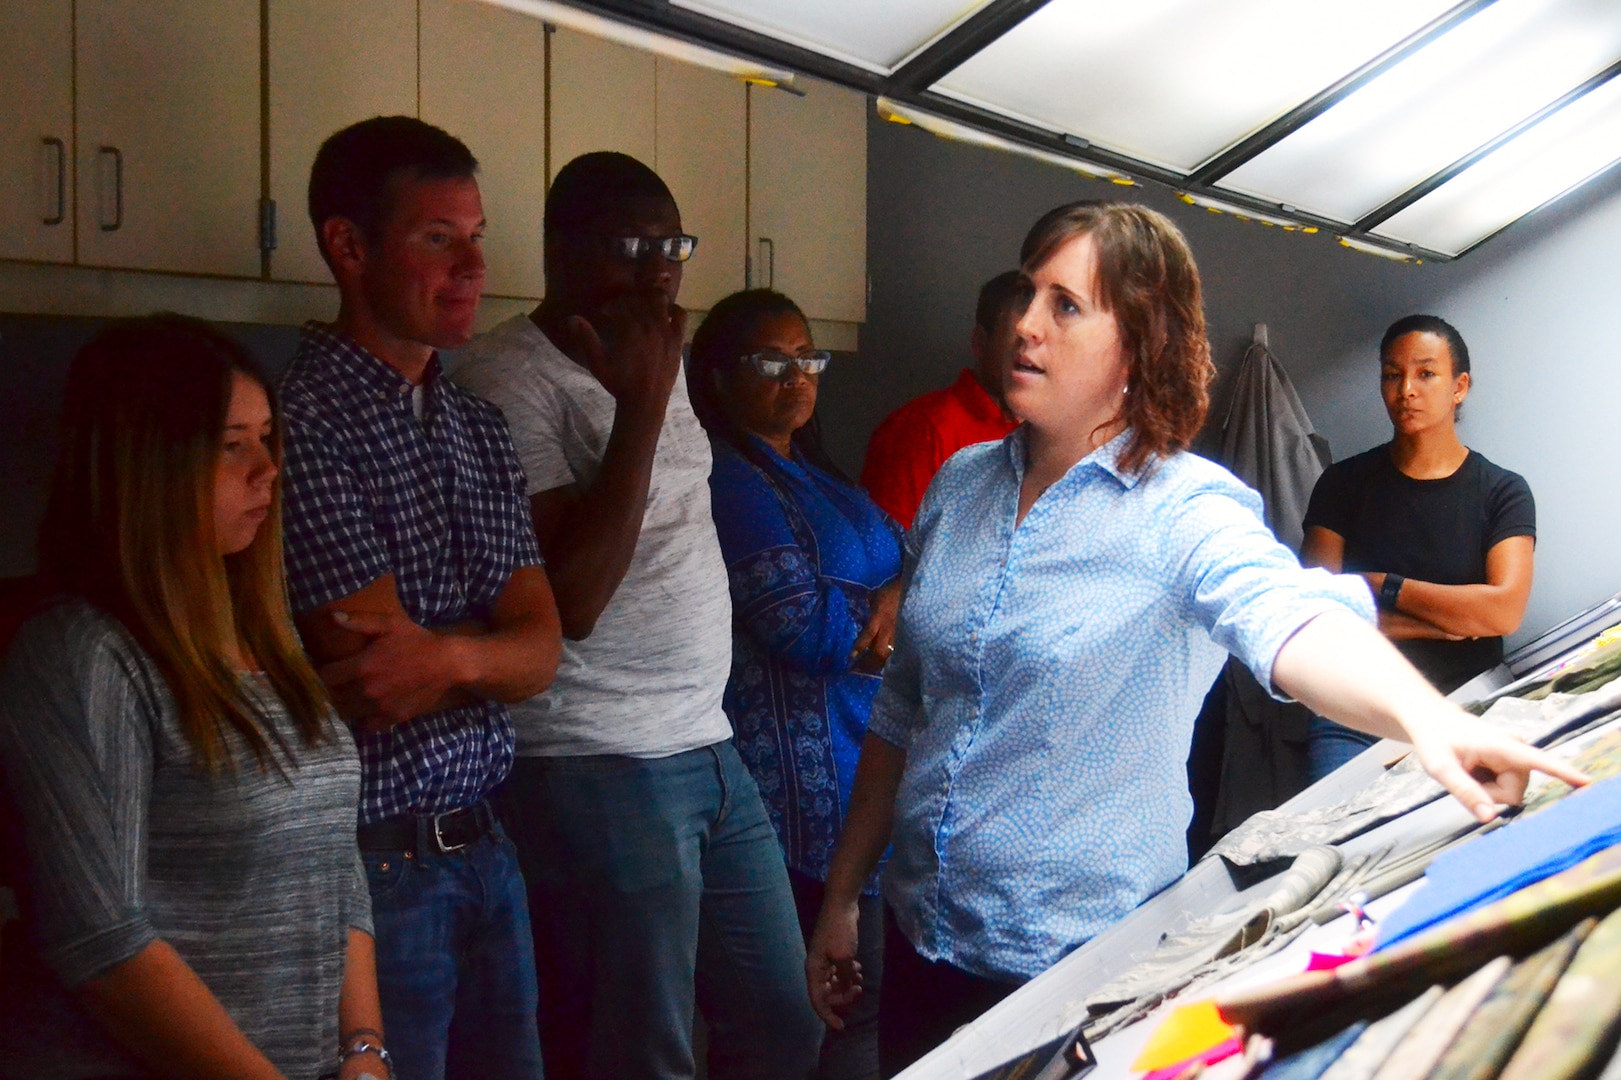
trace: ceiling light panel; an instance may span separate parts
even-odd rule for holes
[[[1534,210],[1621,160],[1621,78],[1615,78],[1550,116],[1373,230],[1374,234],[1451,254],[1460,254],[1522,216]]]
[[[1081,136],[1095,144],[1185,173],[1351,72],[1452,8],[1457,0],[1054,0],[950,74],[932,89],[964,101],[1051,130]]]
[[[1621,4],[1613,0],[1498,0],[1219,181],[1220,185],[1271,201],[1286,202],[1334,219],[1352,222],[1477,149],[1621,57]]]
[[[673,0],[674,5],[884,74],[893,71],[902,61],[985,5],[986,0],[814,0]]]

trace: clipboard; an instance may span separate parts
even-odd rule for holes
[[[977,1076],[973,1080],[1075,1080],[1093,1071],[1097,1062],[1083,1034],[1084,1025]]]

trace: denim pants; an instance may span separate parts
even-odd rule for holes
[[[1378,741],[1378,737],[1355,730],[1313,714],[1308,724],[1308,756],[1309,760],[1308,783],[1315,783],[1349,762]]]
[[[805,954],[783,858],[755,784],[729,741],[657,760],[623,757],[519,758],[496,803],[517,846],[529,888],[541,985],[542,1043],[551,1080],[665,1080],[695,1076],[692,1035],[695,1001],[709,1026],[708,1068],[713,1080],[799,1080],[815,1070],[823,1026],[810,1007],[805,988]]]
[[[394,1080],[433,1080],[481,1077],[490,1080],[538,1080],[543,1075],[536,1021],[536,977],[525,891],[513,845],[497,825],[496,831],[460,850],[444,854],[363,851],[370,888],[375,929],[377,978],[388,1045],[394,1062]]]

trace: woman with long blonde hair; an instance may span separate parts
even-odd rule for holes
[[[40,569],[59,596],[22,629],[0,668],[0,765],[20,820],[24,940],[0,972],[0,1074],[7,1077],[216,1076],[250,1077],[387,1076],[373,965],[369,900],[353,834],[361,768],[353,744],[300,648],[287,609],[280,566],[279,437],[269,385],[241,347],[199,321],[160,315],[110,326],[76,355],[66,386],[60,456],[40,540]]]

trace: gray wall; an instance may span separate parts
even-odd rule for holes
[[[1014,155],[946,141],[872,116],[869,125],[869,255],[871,302],[858,356],[842,359],[824,378],[822,416],[829,449],[849,471],[860,469],[868,433],[887,412],[914,395],[947,383],[970,361],[967,342],[979,283],[1014,264],[1023,234],[1043,211],[1074,198],[1123,196],[1168,213],[1186,233],[1203,273],[1212,346],[1220,372],[1207,438],[1220,426],[1229,382],[1257,321],[1269,324],[1272,347],[1294,379],[1308,410],[1340,459],[1389,439],[1389,425],[1377,395],[1376,342],[1387,324],[1405,313],[1425,309],[1454,321],[1470,343],[1477,381],[1461,430],[1466,443],[1529,479],[1538,500],[1540,534],[1536,585],[1520,641],[1621,589],[1621,480],[1609,466],[1621,386],[1615,343],[1621,340],[1621,269],[1613,249],[1621,244],[1621,169],[1606,175],[1547,210],[1530,216],[1455,264],[1405,265],[1347,250],[1325,235],[1291,234],[1187,206],[1159,186],[1117,187]]]

